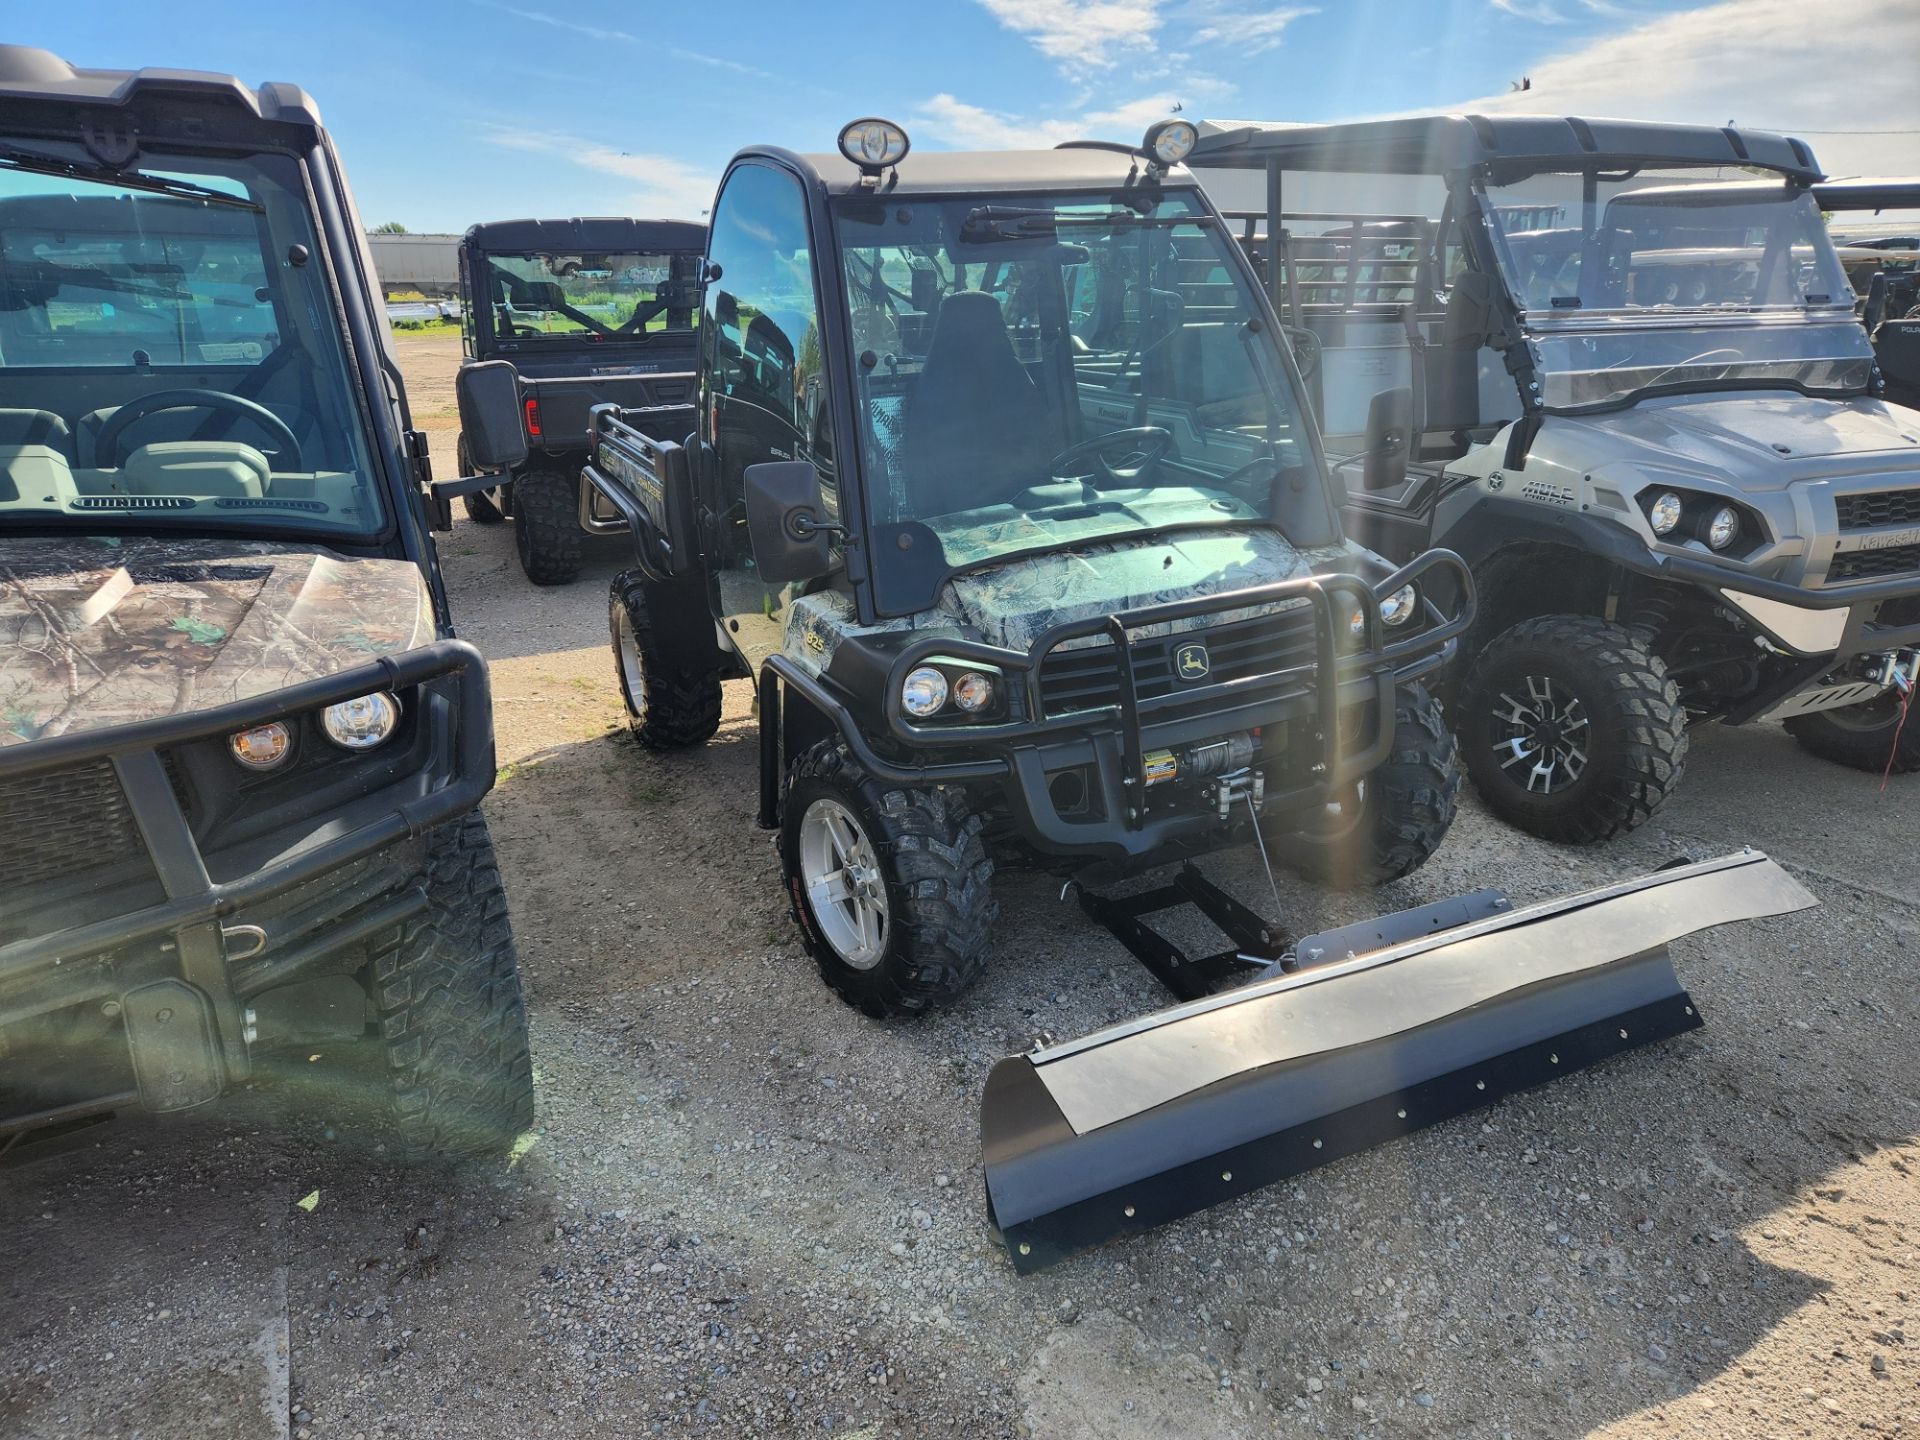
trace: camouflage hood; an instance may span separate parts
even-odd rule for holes
[[[1184,531],[1144,540],[1118,540],[1036,555],[964,574],[950,581],[944,606],[987,642],[1023,649],[1055,625],[1205,595],[1214,595],[1295,578],[1309,573],[1352,568],[1346,547],[1300,551],[1272,528],[1232,528]],[[1208,615],[1188,623],[1208,625],[1229,617]]]
[[[437,635],[430,598],[418,568],[402,560],[348,558],[316,548],[233,541],[93,538],[0,539],[0,746],[185,713],[265,694],[429,643]]]

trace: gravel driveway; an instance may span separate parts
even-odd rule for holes
[[[290,1085],[268,1083],[185,1120],[120,1119],[66,1151],[0,1171],[0,1436],[207,1437],[838,1436],[1038,1437],[1896,1435],[1920,1415],[1920,1013],[1913,982],[1920,913],[1912,812],[1920,776],[1878,781],[1804,757],[1777,727],[1699,733],[1684,791],[1653,825],[1604,851],[1558,851],[1501,828],[1469,802],[1435,863],[1371,900],[1281,881],[1296,931],[1491,883],[1531,900],[1752,843],[1780,859],[1826,902],[1817,911],[1696,936],[1675,949],[1708,1028],[1025,1280],[1016,1278],[987,1232],[976,1111],[987,1068],[1043,1030],[1066,1036],[1165,1002],[1131,961],[1041,877],[1003,869],[997,956],[983,985],[957,1011],[906,1026],[868,1022],[829,996],[790,934],[770,838],[753,827],[754,732],[746,685],[730,683],[720,736],[688,756],[645,755],[625,737],[606,647],[605,591],[621,550],[606,542],[575,586],[535,591],[517,572],[509,530],[461,522],[442,545],[457,618],[494,664],[501,780],[487,807],[502,858],[531,1001],[541,1129],[515,1162],[439,1178],[396,1171],[351,1081],[293,1110]],[[417,394],[443,394],[457,346],[417,339],[402,346]],[[1264,892],[1244,855],[1216,868],[1243,895]],[[427,414],[444,474],[453,452],[450,417]]]

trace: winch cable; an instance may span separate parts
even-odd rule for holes
[[[1907,719],[1913,692],[1913,682],[1903,677],[1896,669],[1895,683],[1900,692],[1900,704],[1899,715],[1879,790],[1882,794],[1886,790],[1891,772],[1898,755],[1901,736]]]

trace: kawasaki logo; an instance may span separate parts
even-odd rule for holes
[[[1876,550],[1920,543],[1920,528],[1910,528],[1864,535],[1857,538],[1841,538],[1836,545],[1837,550]]]
[[[1180,680],[1188,682],[1199,681],[1210,673],[1210,657],[1205,646],[1198,643],[1189,643],[1181,646],[1175,652],[1175,673]]]

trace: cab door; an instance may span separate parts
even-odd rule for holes
[[[782,645],[791,587],[764,583],[755,561],[745,513],[745,471],[754,464],[782,460],[811,460],[820,474],[828,520],[838,520],[838,508],[818,294],[805,193],[797,176],[774,165],[749,161],[732,169],[712,214],[701,339],[699,417],[703,448],[700,500],[713,612],[734,645],[755,669]]]

